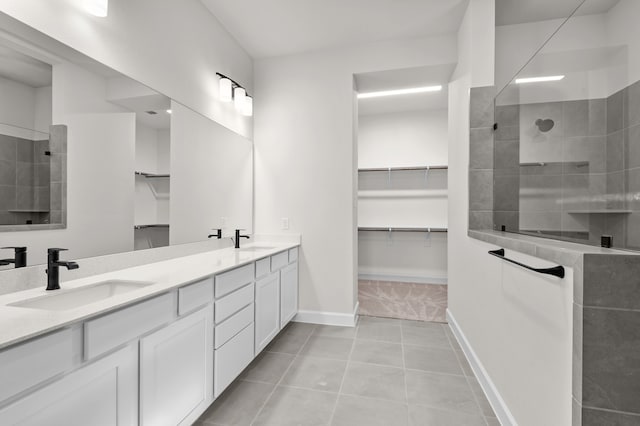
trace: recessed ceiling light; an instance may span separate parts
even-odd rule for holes
[[[562,80],[566,76],[562,75],[559,75],[555,76],[547,76],[539,77],[521,78],[517,78],[515,81],[516,84],[522,84],[540,82],[545,82],[558,81]]]
[[[438,85],[436,86],[432,86],[402,89],[383,91],[376,92],[360,93],[357,96],[358,99],[363,99],[381,97],[400,95],[412,94],[442,91],[442,85]]]
[[[172,110],[171,109],[167,109],[166,112],[166,113],[171,114],[172,114]]]

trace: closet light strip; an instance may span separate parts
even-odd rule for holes
[[[442,90],[441,84],[436,86],[418,87],[414,88],[402,89],[383,91],[362,93],[358,93],[357,98],[359,99],[363,99],[381,97],[400,95],[414,94],[432,92],[437,92]]]
[[[434,166],[427,166],[405,167],[399,167],[377,168],[361,168],[357,170],[360,172],[372,172],[405,171],[415,171],[438,170],[447,170],[449,166],[443,165],[436,165]]]

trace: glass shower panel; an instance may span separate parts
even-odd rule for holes
[[[640,82],[640,32],[631,17],[640,15],[640,2],[624,0],[604,2],[597,0],[586,0],[577,11],[540,50],[496,98],[495,113],[497,125],[494,141],[494,228],[510,231],[591,244],[600,245],[603,237],[611,237],[613,247],[640,250]]]

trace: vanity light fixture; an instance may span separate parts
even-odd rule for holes
[[[247,94],[246,89],[230,78],[220,73],[216,73],[219,78],[219,88],[220,100],[223,102],[229,102],[233,101],[236,110],[245,116],[253,116],[253,99]]]
[[[252,116],[253,114],[253,98],[249,96],[246,96],[245,99],[244,103],[244,107],[242,113],[245,116]]]
[[[246,91],[244,88],[240,87],[236,87],[234,90],[234,105],[237,111],[242,112],[244,111],[245,100],[246,96]]]
[[[565,76],[563,75],[559,75],[555,76],[547,76],[537,77],[521,78],[517,78],[515,81],[516,84],[522,84],[540,82],[546,82],[559,81],[565,78]]]
[[[88,12],[93,15],[97,17],[107,17],[108,13],[108,0],[85,0],[85,7]]]
[[[357,98],[359,99],[363,99],[381,97],[400,95],[413,94],[442,91],[442,85],[438,85],[436,86],[429,86],[412,88],[392,90],[374,92],[362,93],[358,93]]]

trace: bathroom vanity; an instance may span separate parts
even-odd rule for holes
[[[192,424],[298,312],[298,242],[254,243],[239,249],[228,248],[173,259],[63,283],[61,291],[45,292],[44,287],[0,296],[0,424],[131,425],[167,425]]]

